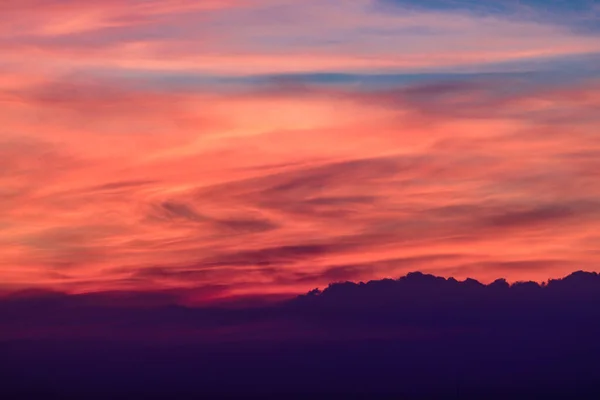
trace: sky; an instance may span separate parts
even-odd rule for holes
[[[416,270],[447,277],[545,281],[577,270],[600,271],[600,2],[593,0],[492,0],[294,0],[2,0],[0,12],[0,290],[47,289],[72,292],[193,289],[205,298],[250,294],[299,293],[337,281],[394,278]]]

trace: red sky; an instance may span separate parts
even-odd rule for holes
[[[540,10],[533,3],[496,10],[425,6],[406,0],[314,0],[114,1],[4,0],[0,6],[0,285],[3,291],[34,287],[72,292],[196,288],[230,294],[300,292],[341,280],[365,280],[399,276],[415,270],[460,278],[544,280],[580,269],[598,271],[600,246],[600,40],[597,19],[583,18],[599,10]]]

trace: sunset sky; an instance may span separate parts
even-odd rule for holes
[[[299,293],[337,281],[395,278],[415,270],[447,277],[545,281],[577,270],[600,271],[600,2],[589,0],[1,0],[0,9],[0,291],[40,288],[77,293],[94,291],[192,289],[206,297],[252,294]]]

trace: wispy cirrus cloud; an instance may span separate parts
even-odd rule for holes
[[[510,279],[545,279],[597,261],[595,230],[600,222],[597,182],[600,169],[598,71],[594,63],[600,50],[594,30],[573,30],[551,19],[532,3],[529,13],[516,17],[512,11],[478,12],[461,7],[395,5],[391,11],[378,2],[256,0],[244,2],[60,2],[56,1],[3,2],[3,18],[9,20],[0,30],[0,109],[0,279],[6,287],[40,286],[75,291],[128,287],[217,286],[233,293],[303,291],[331,280],[395,277],[416,268],[463,276],[469,272],[484,280],[508,273]]]
[[[74,3],[41,2],[36,13],[25,13],[25,6],[9,5],[6,15],[12,16],[3,31],[2,47],[12,52],[2,58],[36,70],[41,66],[34,62],[38,54],[48,57],[44,66],[47,71],[67,71],[102,67],[159,70],[201,70],[207,72],[242,74],[266,72],[293,72],[436,68],[553,56],[600,52],[595,36],[584,32],[575,32],[552,22],[535,18],[542,11],[534,7],[530,18],[515,19],[513,15],[500,13],[480,15],[467,12],[461,7],[439,9],[435,7],[410,8],[391,13],[377,8],[377,2],[366,0],[349,3],[336,0],[296,2],[284,0],[258,0],[240,2],[220,1],[198,2],[104,2]]]

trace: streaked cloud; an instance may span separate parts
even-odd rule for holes
[[[72,291],[214,287],[231,294],[298,292],[335,280],[395,277],[415,268],[460,277],[470,274],[485,281],[507,274],[509,279],[545,279],[581,268],[593,269],[598,260],[596,231],[600,223],[599,178],[600,75],[597,65],[600,43],[594,29],[575,29],[554,19],[561,10],[543,10],[531,1],[525,14],[510,9],[481,10],[432,2],[419,5],[361,0],[352,2],[267,0],[182,2],[178,1],[73,2],[30,0],[0,5],[7,22],[0,27],[0,200],[0,278],[5,288],[40,287]],[[580,18],[591,9],[582,6],[567,15]]]

